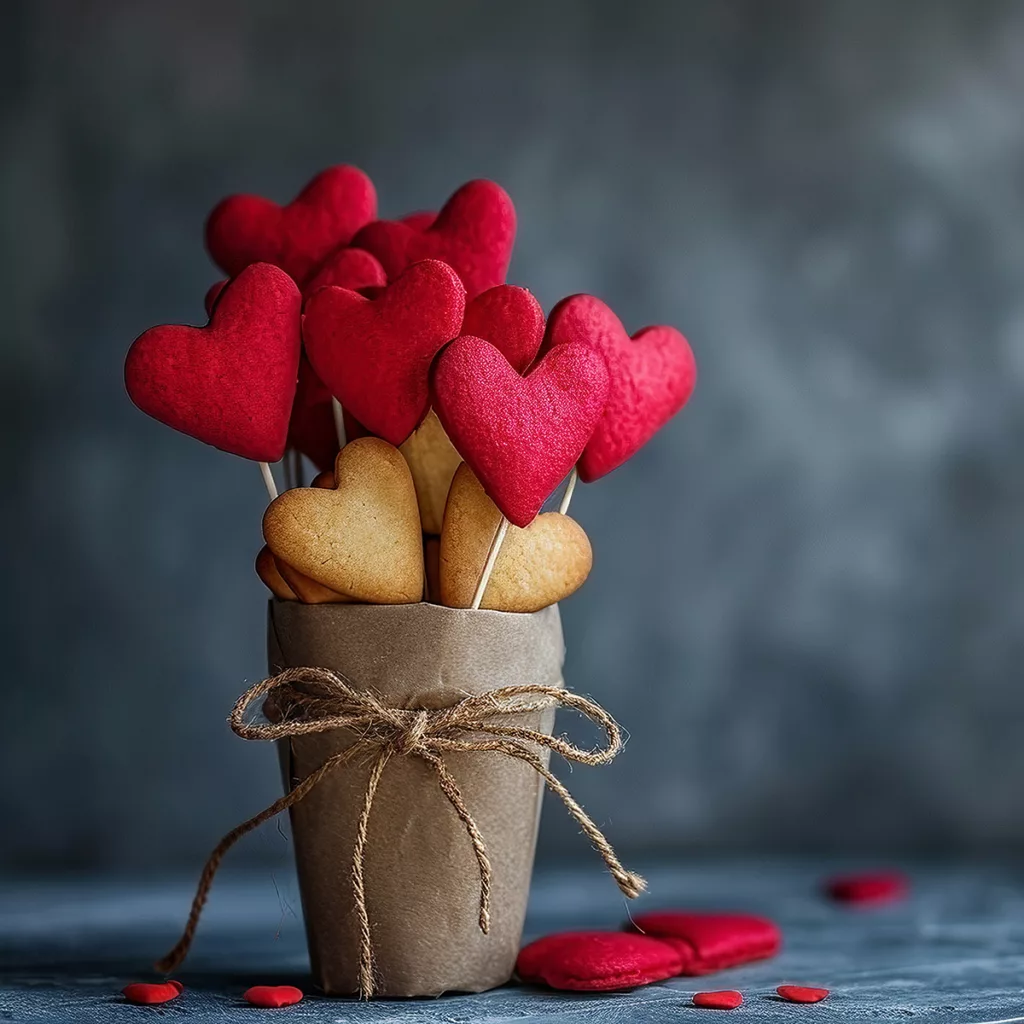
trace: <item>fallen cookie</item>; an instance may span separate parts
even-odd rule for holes
[[[264,538],[276,558],[328,588],[365,603],[388,604],[416,603],[422,599],[424,574],[423,553],[418,507],[410,470],[400,451],[381,439],[366,437],[351,442],[338,455],[335,466],[336,489],[296,488],[284,492],[267,507],[263,522]]]
[[[576,522],[567,516],[553,512],[540,514],[527,528],[509,527],[482,599],[481,608],[513,612],[533,612],[559,601],[575,592],[585,581],[592,566],[592,549],[586,534]],[[450,607],[470,608],[493,539],[501,521],[501,513],[488,496],[468,465],[463,463],[455,474],[446,506],[440,546],[440,601]]]

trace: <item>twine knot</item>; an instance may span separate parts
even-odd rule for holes
[[[467,697],[454,705],[438,709],[401,708],[388,705],[375,692],[358,689],[340,675],[323,668],[290,668],[251,687],[238,699],[228,719],[232,731],[248,740],[276,740],[344,728],[354,735],[354,742],[297,783],[290,792],[228,833],[211,853],[203,870],[182,937],[169,954],[156,964],[158,970],[170,973],[186,958],[214,877],[224,855],[238,839],[301,800],[334,769],[369,754],[371,766],[356,835],[351,872],[354,904],[360,927],[360,996],[368,999],[374,992],[373,954],[364,883],[365,851],[371,807],[384,769],[392,756],[418,756],[435,772],[438,784],[466,831],[476,859],[480,876],[479,927],[485,935],[489,930],[492,869],[483,838],[442,755],[449,751],[490,751],[520,760],[537,772],[562,801],[599,853],[623,894],[633,899],[647,888],[642,877],[624,868],[605,836],[548,768],[536,747],[550,749],[570,761],[591,765],[609,763],[622,748],[621,731],[612,717],[595,702],[557,687],[534,685],[504,687]],[[586,751],[559,737],[508,722],[508,718],[555,708],[564,706],[580,713],[605,730],[606,744]],[[264,699],[265,721],[247,721],[245,712],[260,699]]]

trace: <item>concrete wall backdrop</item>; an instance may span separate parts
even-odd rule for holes
[[[492,176],[512,192],[522,224],[511,275],[545,303],[582,289],[607,299],[630,327],[670,322],[690,336],[701,370],[693,405],[626,468],[579,492],[573,507],[597,551],[593,578],[564,608],[571,685],[597,697],[631,729],[631,744],[614,767],[573,772],[571,786],[623,850],[1019,850],[1024,844],[1024,686],[1024,4],[977,1],[806,0],[674,2],[363,3],[182,0],[176,4],[8,0],[0,10],[0,175],[4,578],[0,864],[21,868],[194,866],[225,828],[274,798],[278,785],[274,752],[234,739],[223,720],[242,684],[263,675],[264,592],[252,572],[264,495],[256,468],[176,435],[138,413],[123,394],[120,362],[133,337],[154,322],[202,322],[202,293],[217,276],[201,249],[202,218],[223,193],[246,190],[286,200],[320,167],[355,162],[375,178],[385,216],[436,206],[464,179]],[[551,805],[543,827],[542,856],[589,857],[567,816]],[[280,860],[288,850],[273,828],[238,851],[239,860]]]

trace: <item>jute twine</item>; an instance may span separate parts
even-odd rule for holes
[[[434,770],[439,786],[466,830],[480,871],[479,927],[485,935],[489,930],[492,870],[485,842],[442,756],[447,751],[490,751],[520,760],[533,768],[560,799],[598,851],[623,894],[632,899],[645,890],[644,878],[624,868],[603,833],[548,768],[534,746],[548,748],[566,759],[588,765],[608,764],[622,748],[621,731],[612,717],[595,702],[557,687],[530,685],[501,687],[463,700],[452,706],[434,710],[391,707],[373,692],[355,689],[345,678],[324,668],[290,668],[253,686],[238,699],[228,719],[233,732],[247,740],[276,740],[339,729],[349,730],[357,740],[300,781],[290,792],[229,832],[216,846],[204,866],[183,934],[172,950],[155,965],[159,971],[171,972],[186,958],[214,877],[226,852],[243,836],[301,800],[332,771],[360,757],[370,756],[371,769],[356,832],[351,874],[354,903],[360,930],[359,995],[368,999],[374,992],[373,952],[364,883],[365,851],[370,813],[381,777],[392,756],[416,756]],[[604,729],[607,744],[588,751],[537,730],[493,721],[498,717],[529,714],[558,707],[572,708]],[[246,722],[246,713],[252,704],[274,692],[275,721]]]

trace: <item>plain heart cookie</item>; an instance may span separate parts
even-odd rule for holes
[[[352,246],[370,251],[382,264],[391,281],[413,263],[428,259],[440,260],[453,267],[461,279],[470,298],[505,281],[516,234],[516,215],[511,199],[501,187],[491,181],[477,180],[465,184],[452,195],[430,225],[424,228],[399,221],[376,221],[363,228],[352,240]]]
[[[448,438],[435,413],[431,410],[423,421],[399,448],[410,466],[419,505],[422,530],[425,534],[440,535],[446,502],[452,479],[462,460]]]
[[[602,356],[588,345],[566,344],[556,346],[524,376],[520,376],[498,349],[480,338],[464,335],[447,346],[435,362],[432,377],[433,405],[454,447],[470,465],[489,496],[514,526],[526,527],[535,517],[543,504],[576,463],[601,417],[608,391],[608,376]]]
[[[339,593],[305,575],[281,559],[274,558],[278,571],[281,577],[302,603],[313,604],[353,603],[355,599],[347,595]]]
[[[436,352],[460,331],[465,309],[465,290],[452,268],[433,259],[412,265],[376,298],[371,300],[351,290],[334,287],[321,288],[306,301],[303,322],[303,336],[308,357],[318,377],[349,412],[372,433],[400,446],[426,416],[429,404],[429,369]]]
[[[263,522],[264,538],[276,558],[330,589],[364,603],[399,604],[419,602],[423,592],[424,566],[418,508],[410,471],[401,453],[383,440],[371,437],[356,439],[339,452],[335,466],[336,489],[296,488],[284,492],[267,507]]]
[[[600,421],[580,460],[579,475],[586,482],[592,482],[624,463],[685,405],[696,384],[696,366],[692,350],[681,333],[669,326],[646,327],[630,337],[616,315],[602,302],[590,295],[575,295],[561,301],[549,315],[543,349],[547,351],[562,344],[588,344],[603,355],[608,369],[610,383],[607,403]]]
[[[526,529],[509,527],[481,601],[481,608],[512,612],[534,612],[557,602],[575,592],[585,581],[592,566],[592,549],[585,532],[573,519],[555,512],[539,514]],[[457,608],[470,608],[493,539],[501,521],[501,514],[495,504],[489,499],[468,465],[463,464],[455,474],[446,506],[440,545],[439,579],[441,604]]]
[[[260,550],[255,561],[255,570],[260,579],[277,599],[294,601],[298,599],[297,595],[281,574],[277,561],[268,546],[264,545]]]
[[[125,362],[125,384],[130,398],[142,411],[173,428],[230,453],[256,461],[275,462],[284,454],[297,378],[300,349],[300,292],[292,279],[277,267],[262,262],[246,268],[218,296],[208,326],[162,325],[144,332],[132,345]]]
[[[371,180],[358,168],[342,165],[327,169],[314,177],[291,203],[283,206],[256,195],[235,195],[222,200],[208,216],[205,233],[207,249],[214,261],[231,277],[235,277],[248,265],[259,262],[271,263],[281,268],[301,285],[312,271],[334,250],[349,243],[358,230],[376,217],[376,194]]]

